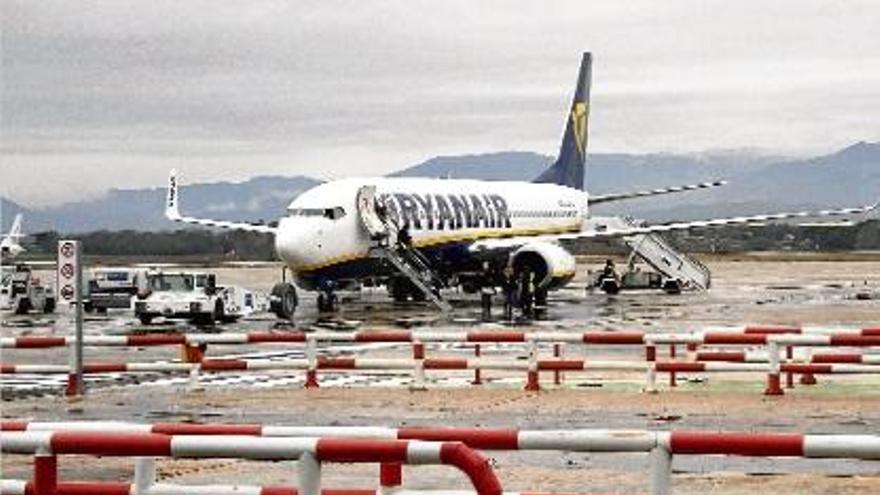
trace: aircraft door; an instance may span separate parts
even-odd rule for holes
[[[389,231],[387,223],[387,218],[382,218],[386,213],[383,205],[377,205],[376,192],[376,187],[371,185],[361,187],[358,191],[356,201],[359,216],[362,226],[373,240],[381,240],[389,237]]]

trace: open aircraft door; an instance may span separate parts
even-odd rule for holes
[[[387,218],[382,218],[385,214],[384,205],[377,205],[376,192],[376,186],[362,186],[358,191],[356,201],[361,224],[373,240],[381,240],[389,237],[389,229],[387,223]]]

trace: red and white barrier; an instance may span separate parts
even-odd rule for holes
[[[815,353],[796,355],[792,356],[791,361],[806,364],[833,363],[839,363],[880,365],[880,354],[842,353]],[[716,361],[727,362],[767,363],[769,359],[768,352],[760,350],[704,350],[695,352],[693,360],[701,362],[712,362]]]
[[[213,485],[177,485],[165,483],[155,483],[145,490],[139,490],[132,484],[105,482],[63,482],[58,484],[54,495],[221,495],[299,495],[299,491],[296,487],[282,486]],[[0,480],[0,495],[36,495],[33,482],[20,480]],[[322,489],[320,495],[388,495],[389,491],[381,489],[349,489]],[[442,492],[435,490],[420,490],[396,489],[392,492],[396,495],[438,495]],[[506,492],[502,495],[589,495],[575,493],[555,494],[551,492]],[[475,495],[476,492],[461,490],[446,490],[441,493],[455,495]]]
[[[785,335],[832,337],[845,340],[851,339],[859,345],[880,345],[880,328],[842,329],[763,326],[745,326],[706,331],[670,333],[651,333],[615,330],[578,332],[482,330],[460,331],[407,330],[366,330],[346,332],[261,331],[241,333],[165,333],[119,336],[85,336],[84,346],[107,347],[141,347],[175,345],[228,345],[304,343],[311,339],[321,342],[381,343],[448,342],[473,343],[525,343],[530,342],[608,345],[681,344],[692,343],[766,344],[768,338]],[[39,348],[62,347],[75,344],[75,337],[53,336],[0,337],[0,348]],[[850,345],[821,341],[807,345]]]
[[[820,458],[845,458],[880,460],[880,435],[811,435],[780,433],[725,433],[683,430],[663,431],[586,429],[526,430],[511,428],[449,427],[317,426],[278,426],[257,424],[137,423],[108,421],[58,422],[40,422],[5,420],[0,423],[0,433],[4,452],[30,452],[35,449],[51,447],[52,434],[67,434],[64,442],[87,439],[94,435],[112,435],[115,440],[131,437],[140,440],[159,437],[232,437],[239,439],[249,437],[326,439],[371,440],[459,443],[475,449],[503,451],[507,450],[593,452],[648,452],[659,446],[668,448],[672,454],[715,454],[757,456],[786,456]],[[7,446],[6,441],[25,442]],[[369,444],[358,444],[359,448]]]
[[[512,359],[438,357],[421,359],[394,358],[334,357],[319,356],[316,360],[315,370],[369,370],[409,371],[418,365],[425,370],[492,370],[527,371],[531,367],[528,362]],[[121,363],[85,363],[84,374],[139,372],[188,372],[193,370],[207,372],[286,370],[310,370],[313,366],[308,359],[265,360],[260,359],[207,359],[199,363],[167,362]],[[647,365],[642,362],[608,361],[589,361],[581,359],[542,359],[536,361],[538,371],[644,371]],[[68,365],[49,365],[39,364],[21,365],[4,363],[0,369],[1,374],[67,374],[69,369]]]
[[[455,467],[469,478],[471,484],[478,495],[501,495],[502,491],[500,482],[486,457],[460,442],[428,442],[401,440],[297,437],[275,438],[231,435],[209,436],[167,435],[148,433],[118,433],[63,431],[39,432],[0,432],[1,452],[35,455],[34,488],[38,494],[55,494],[58,483],[56,455],[70,454],[125,457],[216,458],[238,458],[254,460],[297,460],[299,475],[298,491],[304,495],[320,495],[321,462],[354,463],[392,463],[416,465],[433,464]]]
[[[644,332],[626,331],[556,332],[495,331],[491,330],[456,331],[390,330],[364,330],[353,332],[333,332],[269,331],[240,333],[147,334],[123,336],[85,336],[84,346],[105,347],[141,347],[175,345],[236,345],[278,343],[305,343],[309,340],[320,342],[381,343],[430,343],[441,342],[486,343],[567,342],[574,343],[620,345],[640,345],[644,343]],[[69,346],[76,342],[75,337],[41,336],[0,337],[0,348],[44,348]]]
[[[670,344],[713,345],[768,345],[774,342],[781,346],[819,347],[824,346],[851,347],[863,347],[880,346],[880,334],[865,334],[865,330],[855,332],[843,332],[823,334],[795,334],[781,333],[777,334],[757,333],[722,332],[678,333],[658,334],[649,334],[645,336],[645,341],[650,345]]]
[[[174,362],[118,363],[84,363],[83,374],[165,372],[189,373],[194,384],[200,373],[294,370],[304,370],[306,374],[306,388],[319,387],[318,371],[392,371],[413,373],[414,388],[425,388],[424,371],[487,370],[525,372],[527,376],[525,388],[532,391],[540,390],[539,372],[592,372],[625,371],[645,373],[647,381],[646,390],[654,390],[656,373],[768,373],[767,395],[781,395],[780,373],[810,376],[817,374],[880,374],[880,366],[869,364],[831,363],[781,363],[778,358],[770,359],[768,363],[713,361],[694,362],[686,361],[597,361],[578,359],[538,359],[533,351],[527,361],[510,358],[502,359],[441,357],[420,359],[400,358],[329,357],[318,356],[311,349],[307,359],[268,360],[258,359],[207,359],[196,363]],[[21,365],[2,363],[0,374],[70,374],[70,367],[66,365]],[[769,348],[778,348],[772,341]]]
[[[86,345],[107,346],[137,346],[180,345],[185,363],[88,363],[84,373],[165,372],[188,372],[192,373],[207,372],[288,369],[306,369],[306,388],[319,387],[317,376],[319,370],[413,370],[413,388],[424,389],[424,371],[429,370],[474,370],[474,384],[482,383],[481,370],[527,370],[526,390],[540,391],[540,371],[553,371],[556,382],[561,382],[562,371],[642,371],[646,373],[646,391],[656,391],[656,372],[669,373],[671,387],[675,386],[677,373],[700,372],[753,372],[761,370],[744,364],[766,363],[767,395],[782,395],[781,374],[786,374],[788,387],[793,387],[793,374],[799,373],[803,384],[815,383],[814,374],[875,373],[867,365],[880,364],[880,355],[864,353],[835,358],[826,353],[818,359],[800,364],[792,359],[794,347],[863,347],[880,346],[880,328],[875,327],[844,331],[839,329],[773,326],[749,326],[697,332],[659,334],[629,331],[555,332],[494,331],[368,330],[353,332],[261,332],[214,334],[167,334],[116,336],[90,336],[85,338]],[[641,345],[645,347],[647,365],[567,359],[540,360],[537,345],[542,342],[552,342],[558,354],[560,344],[569,343],[605,345]],[[278,361],[235,359],[204,359],[207,344],[238,345],[262,343],[306,343],[306,359]],[[361,358],[328,358],[318,356],[317,345],[321,342],[412,343],[414,362]],[[528,363],[483,359],[480,355],[480,343],[524,343],[530,345]],[[477,359],[451,358],[425,358],[425,342],[443,342],[472,343],[478,355]],[[72,344],[72,337],[27,337],[1,339],[4,347],[41,348]],[[69,379],[73,377],[63,365],[17,365],[2,362],[0,374],[68,374]],[[765,346],[767,350],[763,359],[756,350],[697,352],[698,345],[726,345]],[[674,360],[677,345],[686,345],[688,352],[699,364],[686,364]],[[657,345],[669,345],[671,360],[665,363],[655,363]],[[788,358],[784,360],[777,354],[783,347]],[[742,367],[723,364],[737,361]]]
[[[36,453],[34,491],[54,485],[54,454],[85,454],[118,456],[213,457],[237,457],[255,459],[302,459],[309,454],[314,461],[452,464],[468,474],[479,493],[500,493],[500,485],[491,475],[487,460],[470,449],[507,450],[545,450],[591,452],[650,452],[652,463],[652,494],[669,494],[672,455],[731,455],[768,457],[841,458],[880,460],[880,435],[810,435],[779,433],[732,433],[689,431],[656,432],[644,431],[578,430],[531,431],[511,429],[457,428],[316,427],[168,424],[146,425],[109,422],[77,423],[32,423],[20,422],[2,422],[0,441],[4,453]],[[136,485],[150,487],[154,479],[149,469],[141,465],[136,470]],[[172,492],[190,495],[208,493],[196,491]],[[312,483],[310,493],[317,493],[318,487]],[[248,493],[288,493],[258,491]],[[310,437],[319,432],[323,438]]]

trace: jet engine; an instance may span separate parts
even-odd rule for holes
[[[520,247],[510,255],[510,263],[517,277],[528,272],[534,275],[534,283],[536,288],[546,290],[558,288],[568,283],[574,276],[576,272],[576,262],[574,256],[557,244],[544,242],[535,242]]]

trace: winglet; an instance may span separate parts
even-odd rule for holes
[[[179,193],[176,170],[170,170],[167,192],[165,215],[169,220],[176,221],[180,220],[181,217],[179,209]]]

